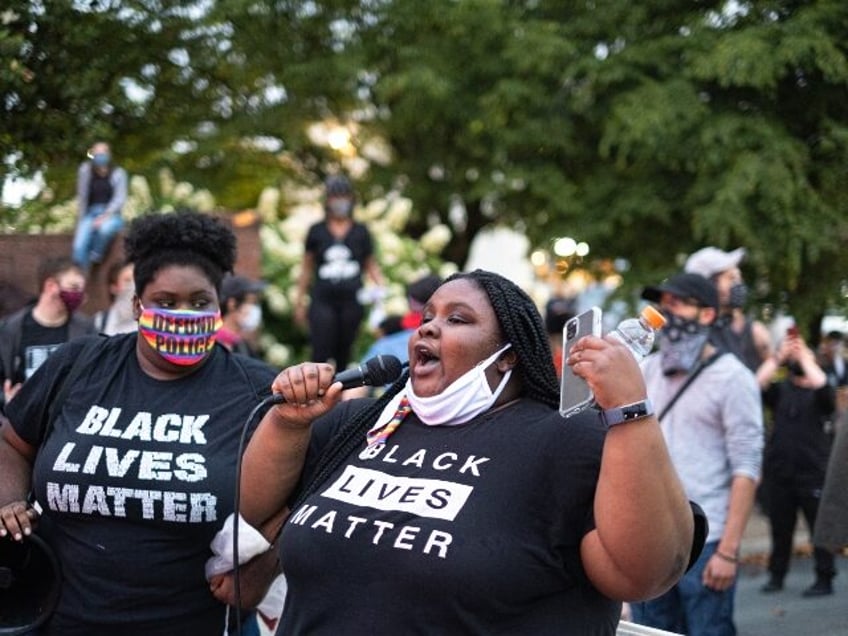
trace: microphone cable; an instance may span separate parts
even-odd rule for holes
[[[280,394],[271,394],[256,405],[249,413],[242,428],[237,451],[233,504],[234,516],[232,544],[233,556],[233,587],[235,606],[236,636],[242,636],[241,603],[239,543],[238,543],[240,512],[240,486],[244,449],[248,432],[255,417],[263,408],[280,404],[284,401]],[[401,363],[397,357],[389,355],[377,355],[355,369],[339,372],[332,382],[341,381],[346,388],[381,385],[391,381],[401,375],[404,369],[408,367],[408,362]],[[227,629],[229,634],[229,623]]]
[[[247,417],[241,431],[237,452],[235,476],[235,485],[233,503],[234,516],[232,545],[234,562],[233,567],[233,580],[235,607],[235,618],[236,636],[241,636],[242,630],[241,612],[240,561],[238,547],[238,540],[240,513],[240,484],[242,469],[242,459],[247,436],[250,426],[257,414],[265,407],[273,405],[278,398],[275,393],[256,404]],[[229,634],[229,625],[227,627]]]

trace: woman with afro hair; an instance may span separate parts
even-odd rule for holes
[[[233,354],[215,341],[221,322],[219,297],[223,275],[234,267],[237,241],[228,226],[214,217],[187,210],[169,214],[136,218],[125,239],[126,258],[133,263],[136,294],[132,301],[139,332],[108,337],[92,336],[65,344],[50,357],[8,406],[0,443],[0,534],[21,541],[36,529],[58,557],[63,576],[60,601],[39,634],[201,635],[222,633],[227,607],[214,598],[204,574],[211,540],[234,509],[234,480],[242,428],[255,406],[269,394],[274,372],[263,363]],[[249,603],[252,590],[244,589],[242,598]]]

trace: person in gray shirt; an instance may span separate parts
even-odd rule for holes
[[[704,549],[697,563],[669,592],[648,602],[632,604],[633,622],[692,636],[732,636],[737,634],[732,617],[740,542],[752,508],[760,475],[764,440],[761,398],[755,376],[736,356],[719,350],[709,342],[711,326],[717,315],[718,297],[714,284],[699,274],[679,273],[656,286],[645,288],[641,297],[659,305],[668,321],[659,334],[659,351],[647,357],[642,364],[649,396],[658,412],[662,431],[673,462],[688,497],[702,506],[709,522],[709,531]]]

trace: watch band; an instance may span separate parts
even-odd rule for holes
[[[654,414],[654,409],[650,398],[622,406],[601,410],[601,418],[608,427],[612,427],[619,424],[629,422],[647,417]]]

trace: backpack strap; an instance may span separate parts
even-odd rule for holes
[[[702,360],[698,363],[682,385],[667,404],[663,408],[657,416],[659,422],[668,412],[684,392],[691,384],[700,373],[704,369],[726,352],[719,350],[706,359]]]

